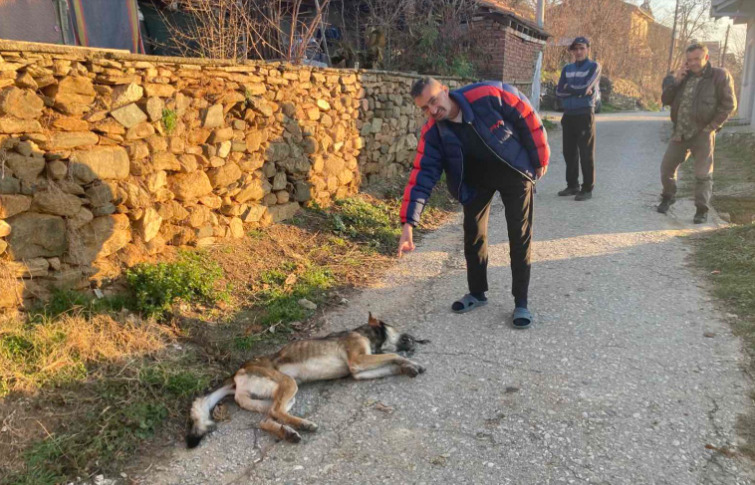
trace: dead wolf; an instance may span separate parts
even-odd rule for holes
[[[190,412],[192,425],[186,440],[189,448],[196,447],[204,436],[215,426],[210,414],[215,405],[226,396],[233,394],[236,402],[243,409],[259,412],[265,415],[259,424],[260,428],[279,438],[297,444],[302,438],[296,430],[315,432],[318,427],[314,422],[287,413],[293,406],[299,383],[343,378],[349,375],[356,379],[373,379],[393,375],[403,374],[412,377],[424,372],[425,368],[417,363],[394,353],[381,353],[384,349],[413,350],[415,343],[425,343],[406,334],[401,334],[393,327],[373,317],[370,312],[367,324],[352,330],[333,333],[324,337],[292,342],[285,346],[275,354],[257,357],[244,363],[232,378],[227,379],[220,388],[205,396],[195,399]]]

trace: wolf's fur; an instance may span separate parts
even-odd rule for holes
[[[222,387],[205,396],[195,399],[191,409],[192,428],[187,436],[187,445],[192,448],[198,445],[201,440],[214,426],[211,413],[216,404],[226,396],[233,394],[237,403],[241,408],[266,414],[259,426],[279,438],[298,443],[302,438],[296,430],[314,431],[318,428],[315,423],[289,414],[299,383],[342,378],[350,375],[356,379],[371,379],[404,373],[412,378],[425,371],[422,366],[410,360],[393,353],[381,354],[384,346],[400,350],[405,339],[396,329],[376,319],[370,313],[368,324],[349,331],[334,333],[324,337],[293,342],[288,344],[275,354],[255,358],[243,364],[233,377],[225,381]]]

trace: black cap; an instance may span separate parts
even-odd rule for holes
[[[589,41],[586,37],[580,36],[574,39],[569,47],[569,50],[571,50],[578,44],[583,44],[587,47],[590,48],[590,43]]]

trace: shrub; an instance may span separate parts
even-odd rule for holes
[[[223,276],[223,272],[219,265],[206,259],[203,254],[184,252],[180,256],[178,261],[169,263],[147,264],[139,264],[127,272],[127,281],[133,293],[135,308],[146,316],[162,317],[174,301],[178,299],[189,301],[196,299],[209,303],[228,297],[226,291],[217,291],[217,283]]]

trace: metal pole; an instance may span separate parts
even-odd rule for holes
[[[541,50],[538,54],[534,71],[533,80],[530,95],[530,101],[536,111],[538,111],[540,106],[541,79],[541,73],[543,57],[543,53]],[[536,20],[537,18],[537,26],[542,29],[544,26],[544,0],[538,0],[537,5]]]
[[[725,67],[727,49],[731,24],[729,24],[727,28],[724,45],[719,64],[721,68]]]
[[[677,21],[679,6],[679,0],[676,0],[676,4],[675,9],[673,27],[672,32],[671,43],[669,52],[668,67],[667,72],[671,72],[672,68],[674,50],[676,37]]]
[[[537,23],[538,27],[542,28],[544,25],[544,0],[538,0],[537,5]]]

